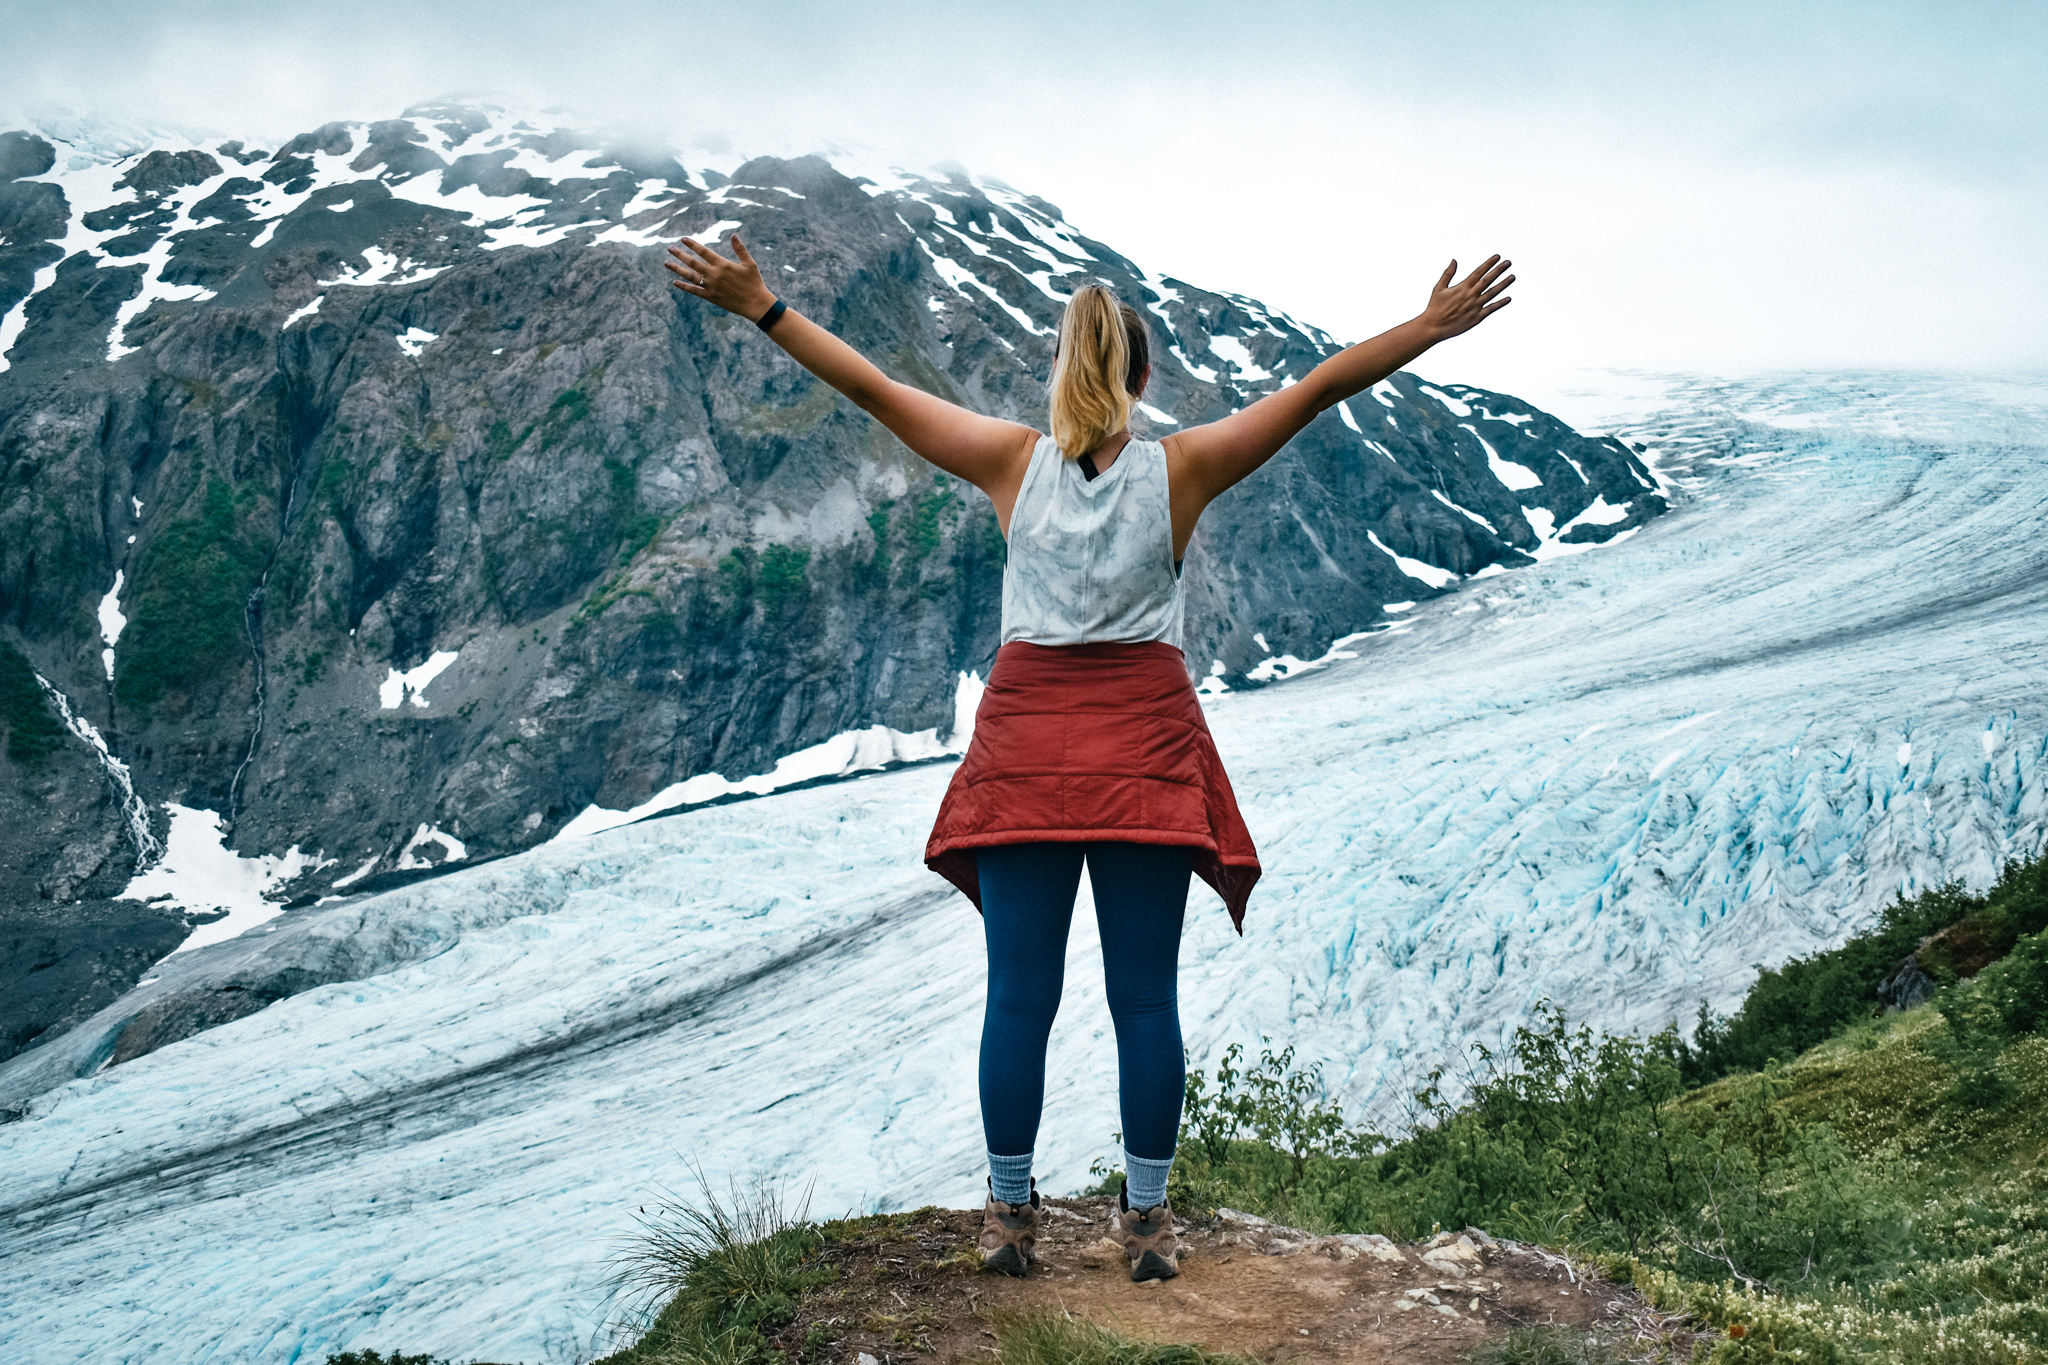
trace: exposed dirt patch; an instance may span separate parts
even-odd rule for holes
[[[1106,1240],[1110,1200],[1048,1200],[1036,1265],[1022,1280],[982,1273],[976,1248],[981,1212],[929,1209],[853,1229],[825,1251],[839,1278],[806,1298],[798,1320],[775,1340],[810,1361],[858,1362],[863,1352],[878,1362],[986,1360],[994,1345],[993,1323],[1001,1313],[1060,1310],[1135,1336],[1189,1343],[1269,1361],[1451,1362],[1514,1327],[1546,1323],[1598,1330],[1641,1343],[1646,1358],[1668,1343],[1682,1359],[1691,1345],[1681,1320],[1654,1310],[1631,1288],[1610,1283],[1557,1255],[1476,1234],[1444,1235],[1420,1245],[1369,1237],[1322,1238],[1225,1213],[1208,1225],[1182,1231],[1189,1249],[1176,1279],[1133,1285],[1122,1252]]]

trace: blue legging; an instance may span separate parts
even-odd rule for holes
[[[1042,843],[985,847],[976,851],[989,963],[989,986],[979,1065],[979,1087],[989,1152],[1017,1156],[1034,1150],[1043,1102],[1047,1043],[1062,991],[1067,938],[1084,857],[1087,861],[1098,918],[1108,1002],[1117,1038],[1121,1115],[1126,1149],[1135,1156],[1162,1161],[1174,1154],[1184,1092],[1182,1040],[1177,1012],[1176,967],[1191,865],[1186,848],[1123,843]]]

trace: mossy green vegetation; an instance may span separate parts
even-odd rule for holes
[[[957,492],[953,481],[942,475],[934,475],[929,490],[913,501],[904,530],[905,549],[903,559],[906,564],[916,564],[934,552],[940,545],[943,531],[942,516],[957,502]]]
[[[788,601],[805,591],[807,567],[811,558],[811,548],[771,543],[765,548],[760,561],[758,583],[766,609],[772,613],[777,611]]]
[[[888,547],[890,532],[890,514],[895,504],[895,499],[884,498],[867,514],[866,521],[873,538],[874,548],[869,567],[871,572],[877,576],[886,576],[894,561]]]
[[[541,437],[539,451],[545,453],[561,444],[575,427],[589,417],[591,410],[590,394],[601,383],[603,366],[581,377],[578,384],[565,390],[554,399],[538,425]]]
[[[749,615],[757,598],[770,617],[808,596],[808,569],[813,555],[809,547],[771,543],[758,552],[749,546],[737,546],[717,563],[718,590],[726,605],[724,614],[733,622]]]
[[[7,757],[27,771],[38,772],[47,764],[48,756],[62,744],[66,733],[43,690],[27,657],[12,645],[0,641],[0,727],[5,727]]]
[[[1661,1307],[1691,1311],[1721,1332],[1700,1357],[1715,1361],[2013,1362],[2048,1359],[2048,932],[2003,936],[2030,921],[2045,865],[2038,859],[2010,864],[1991,894],[1974,899],[1949,886],[1894,906],[1870,937],[1896,936],[1900,923],[1953,925],[1977,915],[1983,941],[2010,943],[2010,951],[1913,1011],[1879,1014],[1874,986],[1919,939],[1887,940],[1858,951],[1885,966],[1852,1007],[1759,982],[1772,1011],[1737,1012],[1795,1032],[1843,1019],[1804,1053],[1689,1088],[1685,1047],[1674,1028],[1646,1039],[1598,1035],[1546,1006],[1499,1057],[1480,1047],[1462,1101],[1450,1103],[1440,1070],[1416,1094],[1415,1126],[1399,1141],[1349,1127],[1325,1101],[1317,1074],[1268,1049],[1253,1066],[1232,1048],[1215,1075],[1191,1074],[1173,1196],[1189,1212],[1225,1203],[1308,1228],[1417,1238],[1439,1223],[1570,1248],[1634,1284]]]
[[[267,502],[253,485],[234,486],[210,474],[195,496],[150,542],[137,570],[127,610],[129,619],[117,657],[116,698],[124,706],[142,713],[182,698],[247,658],[244,615],[247,598],[259,580],[271,544],[256,526],[258,511]]]
[[[1606,1334],[1550,1325],[1536,1325],[1512,1329],[1503,1336],[1487,1343],[1467,1357],[1469,1365],[1623,1365],[1636,1356],[1623,1343]]]

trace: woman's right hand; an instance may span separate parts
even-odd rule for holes
[[[738,260],[729,260],[688,237],[669,249],[664,265],[674,276],[673,286],[751,321],[757,321],[774,305],[775,297],[762,280],[759,268],[736,231],[730,239]]]

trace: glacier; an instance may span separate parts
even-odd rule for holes
[[[2048,837],[2048,548],[2048,385],[1855,375],[1647,380],[1553,404],[1581,423],[1604,418],[1641,451],[1677,506],[1624,541],[1471,582],[1367,627],[1268,687],[1205,692],[1205,706],[1267,868],[1241,940],[1198,882],[1182,957],[1183,1019],[1195,1064],[1266,1034],[1326,1063],[1330,1089],[1356,1119],[1398,1127],[1425,1072],[1497,1042],[1543,998],[1607,1030],[1652,1029],[1736,1002],[1763,965],[1839,941],[1895,896],[1957,877],[1977,884]],[[918,859],[950,761],[650,818],[388,892],[288,911],[237,937],[170,957],[133,996],[232,981],[253,965],[300,964],[329,982],[116,1066],[107,1015],[0,1067],[0,1246],[11,1285],[0,1358],[100,1362],[295,1361],[364,1346],[504,1361],[572,1362],[597,1353],[616,1312],[606,1279],[641,1204],[696,1183],[781,1179],[822,1214],[973,1200],[981,1185],[974,1067],[983,979],[978,920]],[[1051,1061],[1040,1173],[1050,1189],[1076,1188],[1117,1127],[1111,1039],[1090,914],[1080,914]]]

